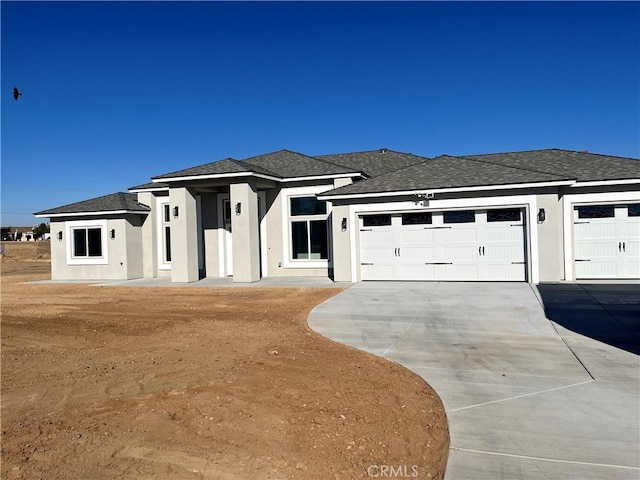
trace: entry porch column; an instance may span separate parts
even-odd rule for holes
[[[199,280],[198,239],[197,203],[195,194],[189,189],[185,187],[170,188],[170,200],[171,252],[172,256],[171,265],[171,282],[194,282]]]
[[[246,182],[230,184],[231,221],[232,227],[233,275],[233,282],[243,283],[254,282],[260,280],[260,255],[259,234],[258,199],[256,181],[252,179]]]

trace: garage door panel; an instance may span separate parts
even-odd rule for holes
[[[576,262],[576,274],[577,278],[583,278],[587,279],[592,278],[617,278],[619,275],[617,262],[615,259],[611,260],[601,259],[603,260],[598,260],[580,261]]]
[[[616,239],[618,235],[615,221],[608,221],[601,223],[596,223],[596,219],[592,221],[588,223],[576,223],[575,228],[575,233],[577,238],[605,238]]]
[[[466,262],[477,261],[479,256],[478,249],[475,245],[471,246],[463,246],[450,245],[441,247],[438,255],[435,261],[456,263],[457,262]]]
[[[640,217],[628,216],[632,210],[626,205],[592,205],[574,207],[574,252],[575,278],[593,279],[640,278]]]
[[[451,228],[446,228],[435,230],[435,240],[439,243],[455,244],[468,243],[476,243],[478,239],[478,233],[476,227],[453,227]]]
[[[404,280],[415,281],[421,281],[428,280],[434,278],[433,268],[427,265],[413,264],[402,264],[398,267],[397,274],[397,278]]]
[[[433,235],[429,232],[423,228],[416,229],[414,228],[408,229],[405,227],[398,230],[398,239],[400,246],[415,245],[420,246],[433,241]]]
[[[523,246],[521,245],[488,245],[483,251],[484,256],[486,261],[493,262],[497,261],[510,262],[525,262]]]
[[[491,264],[487,264],[482,270],[482,275],[480,280],[490,280],[501,279],[501,281],[521,281],[524,277],[525,262],[510,264],[505,263]]]
[[[618,242],[614,239],[613,241],[609,240],[599,241],[596,240],[587,242],[582,242],[576,245],[575,258],[585,260],[587,259],[606,258],[608,257],[614,259],[617,257]]]
[[[399,251],[400,261],[403,263],[410,263],[421,262],[423,265],[427,262],[434,261],[435,255],[435,249],[433,246],[429,247],[421,246],[403,246],[399,247]]]
[[[361,267],[362,280],[394,280],[394,269],[393,265],[382,265],[378,264],[372,265],[363,263]]]
[[[434,273],[438,280],[447,281],[473,281],[479,279],[478,272],[478,264],[470,264],[458,263],[460,264],[442,265],[434,265]]]

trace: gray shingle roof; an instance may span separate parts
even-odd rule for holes
[[[203,176],[221,174],[244,173],[249,173],[253,172],[273,176],[278,176],[272,172],[258,166],[250,166],[232,158],[228,158],[221,160],[212,162],[202,165],[172,172],[154,177],[152,178],[156,180],[180,177]]]
[[[258,167],[263,168],[275,173],[279,178],[290,178],[329,175],[348,173],[360,172],[360,169],[347,168],[316,157],[311,157],[300,153],[287,150],[281,150],[274,152],[252,157],[243,160],[242,163],[247,164],[254,168]]]
[[[168,188],[169,186],[168,184],[159,182],[149,182],[151,183],[146,183],[144,184],[131,187],[128,188],[129,191],[139,190],[152,189]]]
[[[315,156],[320,159],[365,173],[369,177],[376,177],[429,159],[428,158],[414,155],[410,153],[405,153],[384,149],[379,150]]]
[[[428,160],[378,177],[365,180],[327,192],[322,195],[343,195],[452,188],[561,181],[597,181],[631,179],[640,179],[640,161],[636,159],[557,149],[465,156],[461,157],[441,156],[433,160]]]
[[[239,173],[256,173],[281,179],[312,176],[331,175],[347,173],[353,173],[354,169],[335,164],[328,161],[312,157],[288,150],[278,151],[248,158],[240,161],[230,158],[153,177],[154,180],[159,180],[180,177],[186,177],[216,175]],[[357,168],[356,172],[361,171]]]
[[[381,176],[365,180],[327,192],[323,195],[338,195],[423,190],[433,190],[446,188],[473,187],[489,185],[503,185],[529,183],[570,180],[570,176],[553,174],[482,162],[468,158],[447,156],[441,156],[432,160],[428,160]]]
[[[151,211],[149,207],[138,202],[136,194],[119,192],[75,203],[37,212],[34,214],[43,216],[48,215],[71,214],[94,212],[125,211],[144,213]]]
[[[558,149],[541,150],[465,156],[467,158],[487,162],[494,164],[533,170],[567,176],[581,182],[640,178],[640,160],[629,158]]]

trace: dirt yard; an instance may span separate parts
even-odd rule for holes
[[[307,328],[306,315],[315,305],[338,293],[338,289],[284,288],[138,288],[100,287],[81,284],[26,284],[22,282],[49,278],[48,243],[4,243],[1,269],[2,479],[334,479],[380,478],[384,470],[389,478],[442,479],[448,454],[448,432],[443,407],[437,395],[418,377],[403,368],[373,356],[326,340]]]

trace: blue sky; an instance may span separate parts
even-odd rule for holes
[[[238,159],[285,148],[311,155],[375,149],[381,147],[427,156],[472,154],[557,147],[634,157],[640,157],[640,2],[504,2],[314,3],[236,2],[1,2],[2,225],[29,225],[40,222],[30,213],[119,191],[146,182],[153,176],[231,156]],[[11,96],[14,85],[24,93],[16,103]]]

